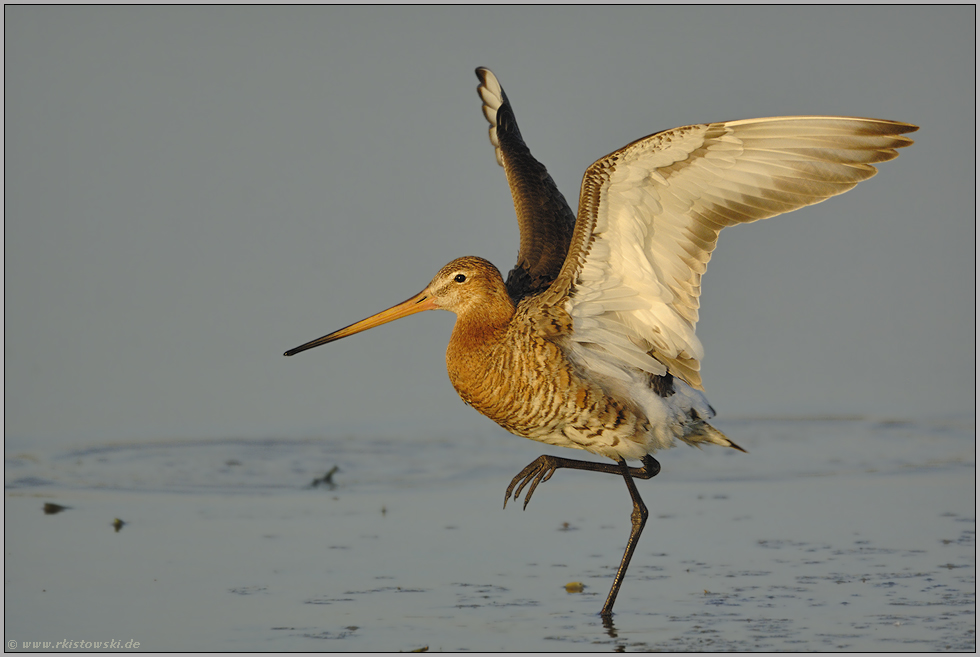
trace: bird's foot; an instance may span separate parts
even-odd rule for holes
[[[512,496],[516,501],[525,487],[530,483],[523,505],[525,509],[534,491],[539,484],[551,478],[555,471],[560,468],[565,468],[613,474],[622,476],[624,472],[620,464],[610,464],[576,460],[547,455],[542,455],[523,469],[511,482],[505,492],[504,509]],[[643,467],[637,468],[626,468],[630,476],[642,479],[649,479],[657,475],[660,470],[660,463],[649,454],[642,457]]]
[[[513,494],[513,499],[517,500],[525,486],[529,483],[532,483],[525,498],[523,507],[525,509],[538,484],[549,479],[560,465],[555,458],[547,455],[542,455],[523,469],[511,482],[505,492],[504,509]]]

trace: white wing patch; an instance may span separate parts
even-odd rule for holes
[[[913,126],[887,121],[833,117],[786,117],[689,126],[646,137],[594,163],[583,180],[578,223],[570,256],[580,262],[564,305],[573,322],[571,355],[585,367],[602,376],[627,381],[636,370],[663,376],[669,371],[700,390],[699,369],[704,350],[695,333],[699,305],[700,283],[722,227],[766,218],[818,202],[846,191],[878,171],[871,164],[896,158],[896,149],[913,143],[899,134],[914,130]],[[587,191],[598,188],[597,203],[586,200]]]
[[[482,72],[481,84],[478,88],[478,92],[483,102],[483,113],[490,124],[489,131],[489,138],[495,149],[496,160],[501,167],[505,166],[503,155],[497,133],[497,112],[503,103],[503,90],[495,76],[487,69],[477,69],[478,74]]]

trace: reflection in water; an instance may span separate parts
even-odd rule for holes
[[[605,629],[609,637],[614,639],[618,637],[618,634],[615,628],[612,617],[611,615],[601,615],[602,624]]]

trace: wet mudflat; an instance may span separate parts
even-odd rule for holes
[[[5,641],[32,641],[138,641],[145,650],[489,651],[730,650],[966,651],[975,649],[975,430],[971,419],[909,422],[854,419],[728,421],[717,425],[751,453],[681,447],[658,454],[663,470],[656,479],[637,483],[651,514],[608,628],[598,615],[628,535],[631,504],[621,479],[594,473],[561,471],[539,487],[526,512],[513,503],[501,511],[504,489],[513,475],[541,452],[539,445],[504,434],[426,438],[325,437],[317,440],[185,441],[91,446],[81,450],[5,454]],[[580,592],[565,591],[571,581],[585,585]],[[51,514],[45,504],[67,507]]]

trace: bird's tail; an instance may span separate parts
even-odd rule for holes
[[[698,420],[685,426],[687,432],[681,439],[689,444],[700,448],[702,443],[710,443],[732,448],[747,454],[747,451],[729,439],[725,434],[718,430],[708,423],[702,420]]]

